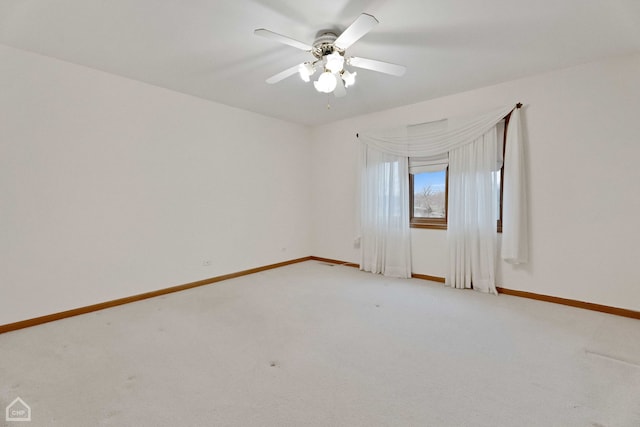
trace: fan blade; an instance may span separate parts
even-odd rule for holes
[[[285,70],[270,77],[266,80],[266,83],[271,84],[277,83],[278,82],[297,73],[301,64],[299,64]]]
[[[345,50],[370,31],[378,22],[374,16],[364,13],[363,13],[335,40],[334,45],[339,48]]]
[[[351,57],[348,61],[349,65],[356,67],[375,71],[391,75],[398,76],[398,77],[404,75],[406,71],[406,67],[401,65],[394,64],[381,61],[363,58],[355,57]]]
[[[289,37],[264,29],[254,29],[254,34],[265,38],[297,48],[306,51],[310,51],[314,48],[312,46],[293,39]]]
[[[335,97],[338,98],[343,97],[347,94],[343,79],[338,75],[336,75],[337,84],[336,87],[333,92]]]

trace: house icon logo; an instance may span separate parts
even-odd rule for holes
[[[18,397],[6,407],[6,421],[31,421],[31,408],[19,397]]]

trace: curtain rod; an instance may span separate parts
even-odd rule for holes
[[[519,102],[517,103],[515,108],[520,109],[523,105],[523,104]],[[356,133],[356,138],[359,138],[359,133]]]

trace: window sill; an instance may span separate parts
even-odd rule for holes
[[[436,223],[411,221],[410,224],[410,228],[424,229],[428,229],[447,230],[447,223]],[[497,226],[497,233],[502,233],[502,225],[500,222]]]
[[[447,226],[446,222],[429,222],[423,221],[425,222],[412,221],[410,224],[410,228],[429,229],[447,230]]]

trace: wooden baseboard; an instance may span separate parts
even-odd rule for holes
[[[436,282],[445,283],[445,278],[437,276],[433,276],[420,274],[412,273],[412,278],[416,278],[418,279],[432,281]]]
[[[547,302],[548,302],[580,308],[595,311],[636,319],[640,319],[640,312],[621,308],[592,303],[535,293],[510,289],[501,287],[496,287],[497,293]],[[432,276],[417,274],[412,274],[412,277],[415,278],[445,283],[445,278],[436,276]]]
[[[523,291],[514,290],[501,287],[496,287],[498,293],[525,298],[548,302],[610,314],[629,318],[640,319],[640,312],[632,310],[592,303],[576,300]],[[334,264],[360,268],[358,264],[351,263],[339,260],[312,256],[310,259]],[[441,283],[445,283],[444,277],[412,273],[412,278],[437,282]]]
[[[310,259],[316,261],[345,266],[357,268],[359,268],[359,264],[332,259],[326,258],[321,257],[311,256]]]
[[[640,319],[640,312],[621,308],[576,300],[522,291],[509,289],[500,287],[496,287],[499,293],[542,301],[565,305],[610,314],[637,319]]]
[[[3,325],[0,325],[0,334],[71,317],[117,306],[185,290],[239,277],[285,266],[310,260],[313,258],[309,256],[250,269],[189,283],[131,296],[65,311]]]
[[[3,325],[0,325],[0,334],[75,316],[164,295],[243,276],[302,262],[312,260],[351,267],[359,268],[358,264],[327,258],[312,256],[300,258],[214,277],[207,279],[118,299],[47,315]],[[601,312],[640,320],[640,312],[627,309],[563,298],[528,292],[497,287],[498,293],[559,304]],[[413,273],[413,278],[444,283],[446,278],[434,276]]]

